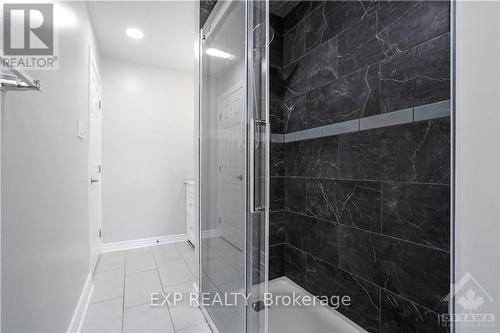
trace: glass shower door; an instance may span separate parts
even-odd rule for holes
[[[267,43],[266,2],[219,1],[201,31],[200,148],[200,245],[201,251],[200,297],[202,309],[219,332],[264,332],[266,323],[266,309],[259,304],[267,285],[267,202],[266,175],[268,162],[267,99],[267,72],[266,65]]]

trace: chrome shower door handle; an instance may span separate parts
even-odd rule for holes
[[[250,208],[251,213],[262,212],[267,210],[267,180],[266,176],[268,159],[267,157],[268,151],[268,121],[252,119],[250,123],[250,158],[249,162]],[[256,171],[256,161],[259,164],[258,175]],[[256,152],[259,152],[259,158],[256,160]],[[256,192],[256,184],[258,182],[258,189]]]

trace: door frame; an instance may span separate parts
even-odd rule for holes
[[[243,115],[245,124],[243,126],[243,130],[245,130],[246,124],[246,100],[244,95],[246,86],[245,87],[245,82],[246,81],[242,80],[237,82],[229,88],[220,94],[217,99],[218,110],[221,110],[222,104],[224,100],[240,90],[243,90]],[[243,242],[240,247],[224,237],[223,238],[219,229],[218,231],[219,235],[228,242],[235,247],[239,249],[244,253],[244,249],[246,241],[246,237],[244,237]],[[244,163],[242,172],[244,185],[245,186],[247,180],[246,169],[246,163]],[[220,190],[220,181],[221,173],[219,172],[218,192]],[[247,145],[246,135],[245,140],[242,144]],[[244,223],[242,231],[246,228],[246,223]],[[218,128],[218,135],[220,135],[220,128]],[[220,117],[219,119],[218,127],[220,125]],[[220,157],[220,149],[218,152]],[[218,229],[221,228],[219,224]],[[220,112],[218,116],[220,116]],[[217,208],[220,209],[220,207]]]
[[[89,271],[92,275],[97,267],[98,259],[93,266],[91,258],[91,248],[93,244],[91,240],[92,235],[90,234],[91,230],[92,219],[90,214],[91,208],[90,198],[91,194],[91,184],[90,180],[92,175],[90,170],[91,164],[90,126],[91,126],[92,101],[91,96],[92,82],[91,78],[95,72],[96,78],[99,83],[100,88],[99,91],[99,98],[102,102],[102,79],[94,54],[93,50],[90,46],[89,48],[88,85],[88,107],[87,122],[88,126],[87,131],[88,148],[87,161],[87,190],[89,237],[88,259],[89,263]],[[98,227],[100,231],[100,236],[98,240],[98,254],[102,253],[102,186],[100,199],[101,203],[98,208],[99,212],[98,213],[100,217]],[[102,143],[102,134],[99,139]],[[102,124],[102,117],[101,119],[101,126]],[[101,181],[102,179],[102,173],[101,175]]]

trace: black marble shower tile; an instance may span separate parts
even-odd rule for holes
[[[337,78],[338,73],[337,58],[337,39],[333,38],[315,49],[294,63],[284,68],[282,74],[284,95],[286,100],[326,84]]]
[[[449,253],[400,240],[348,227],[340,226],[340,267],[350,272],[400,295],[432,310],[440,312],[448,305],[443,300],[449,292]]]
[[[284,17],[283,21],[283,25],[285,32],[296,26],[300,22],[312,11],[317,7],[322,5],[324,1],[318,0],[314,0],[312,1],[297,1],[297,6]]]
[[[372,284],[362,280],[319,259],[309,255],[307,257],[306,284],[305,289],[317,296],[337,297],[341,298],[345,296],[350,296],[350,306],[336,306],[336,310],[348,317],[369,332],[378,332],[379,320],[379,288]]]
[[[315,177],[326,178],[338,178],[338,138],[334,136],[289,143],[285,144],[285,176],[291,176]]]
[[[298,131],[305,129],[306,115],[305,94],[292,98],[284,102],[282,107],[283,111],[283,129],[284,133],[288,133]]]
[[[286,66],[290,64],[305,55],[305,34],[304,25],[303,21],[296,26],[292,29],[287,32],[283,37],[283,65]]]
[[[274,33],[276,34],[283,35],[284,33],[283,20],[284,19],[279,16],[272,13],[269,13],[269,19],[270,25],[273,30]],[[271,0],[270,3],[272,2]]]
[[[301,222],[302,224],[302,248],[305,252],[323,260],[333,265],[338,265],[339,241],[339,229],[338,224],[305,216],[302,216]]]
[[[282,76],[282,71],[281,67],[271,66],[269,66],[269,98],[273,100],[277,100],[279,101],[283,100],[284,94],[284,90]]]
[[[269,116],[271,129],[271,133],[276,134],[284,134],[284,124],[283,120],[284,114],[284,105],[282,101],[278,100],[270,99],[269,102]]]
[[[361,45],[344,56],[339,56],[338,63],[338,71],[340,77],[365,67],[369,65],[377,63],[381,60],[390,58],[394,54],[383,41],[375,37],[364,44]]]
[[[283,210],[285,201],[285,177],[270,177],[270,210],[273,211]]]
[[[445,333],[450,331],[441,325],[440,326],[438,315],[434,312],[420,306],[412,302],[402,298],[395,294],[382,289],[381,296],[381,309],[380,332],[383,333],[404,332],[413,333],[421,332],[426,333],[436,333],[440,332]]]
[[[340,177],[346,179],[366,179],[413,182],[438,183],[449,183],[450,139],[450,125],[448,117],[435,120],[413,123],[347,134],[339,136],[340,172]]]
[[[406,50],[412,47],[441,35],[450,31],[450,5],[449,1],[420,1],[405,13],[396,21],[391,25],[384,28],[383,25],[378,28],[378,37],[382,39],[392,50],[399,52]]]
[[[275,32],[272,36],[272,40],[269,49],[269,54],[270,64],[271,66],[282,67],[283,65],[283,36]]]
[[[385,0],[380,2],[380,6],[377,12],[377,31],[380,31],[392,24],[408,11],[419,3],[421,1],[415,1],[411,0],[407,1],[395,1]]]
[[[285,244],[278,244],[280,245],[269,246],[269,280],[284,276],[285,270]]]
[[[369,332],[378,333],[379,326],[380,304],[380,288],[374,284],[370,283],[341,270],[339,270],[341,274],[337,275],[339,282],[341,293],[350,297],[351,301],[350,306],[339,307],[338,311]]]
[[[285,156],[284,154],[285,144],[279,143],[271,143],[270,148],[270,175],[271,177],[275,176],[279,177],[280,176],[285,176],[285,159],[284,161]]]
[[[380,206],[381,200],[381,185],[379,182],[359,181],[335,181],[335,191],[336,201],[335,206],[338,210],[337,215],[341,224],[376,232],[380,232],[381,210]]]
[[[339,208],[337,207],[335,181],[323,179],[308,179],[306,187],[307,207],[307,215],[333,222],[339,222],[340,219],[338,215]]]
[[[309,161],[305,176],[309,177],[328,178],[337,178],[339,174],[338,159],[338,137],[334,136],[331,136],[305,141],[305,144],[303,158]]]
[[[284,144],[285,175],[286,177],[295,176],[300,176],[305,177],[309,163],[305,156],[305,146],[307,145],[307,141],[297,141]]]
[[[382,195],[383,199],[382,214],[382,233],[421,244],[438,248],[449,251],[450,247],[450,190],[449,186],[445,185],[391,183],[382,183]]]
[[[285,186],[285,209],[291,211],[301,213],[305,213],[306,209],[306,180],[302,178],[294,178],[286,177]]]
[[[311,91],[306,94],[306,124],[307,128],[312,128],[373,115],[380,113],[380,88],[379,65],[375,64],[335,80],[331,83],[322,87]]]
[[[285,235],[285,243],[334,265],[338,265],[338,247],[339,229],[337,224],[330,222],[320,220],[291,212],[284,213]]]
[[[380,235],[362,230],[340,225],[340,246],[339,267],[364,279],[380,286],[384,286],[386,278],[378,251],[378,247]]]
[[[361,1],[348,1],[326,1],[323,10],[323,21],[319,22],[325,26],[325,31],[323,35],[323,42],[338,35],[341,32],[363,18],[367,13]]]
[[[285,242],[285,227],[284,214],[287,214],[283,211],[274,211],[269,213],[269,242],[270,246],[280,244]]]
[[[325,18],[323,15],[323,4],[322,4],[315,9],[299,24],[304,30],[304,36],[305,52],[307,53],[320,45],[323,41],[324,33],[326,29]]]
[[[381,236],[378,248],[379,256],[381,262],[386,276],[385,289],[389,290],[439,313],[446,313],[448,304],[444,299],[449,294],[450,288],[449,282],[450,278],[450,260],[449,253],[418,245]]]
[[[339,59],[346,59],[353,55],[358,47],[365,44],[376,36],[376,13],[372,12],[371,14],[367,15],[360,21],[350,27],[339,34],[338,39],[338,53]]]
[[[305,283],[306,258],[306,254],[302,251],[295,248],[289,245],[285,245],[285,276],[300,285],[304,285]]]
[[[369,15],[371,13],[376,10],[380,7],[380,0],[359,0],[361,3],[365,12],[365,16]]]
[[[357,181],[345,181],[318,179],[308,179],[307,184],[307,214],[323,219],[362,229],[373,231],[380,232],[380,220],[381,214],[380,210],[381,194],[379,182]]]
[[[285,227],[285,243],[294,247],[301,250],[304,250],[304,244],[303,239],[304,233],[302,220],[304,216],[296,213],[290,212],[285,212],[283,216],[284,223]]]
[[[397,55],[387,60],[381,62],[381,104],[382,112],[389,112],[410,107],[446,100],[450,98],[450,43],[449,34],[446,34]]]

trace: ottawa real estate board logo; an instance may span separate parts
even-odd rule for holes
[[[52,3],[4,3],[2,9],[2,32],[0,35],[3,40],[1,44],[3,48],[1,54],[2,65],[6,67],[29,70],[52,70],[57,69],[58,64],[56,51],[57,47],[54,25],[54,7]]]
[[[470,273],[466,273],[453,287],[453,292],[449,294],[445,299],[449,302],[455,301],[456,305],[454,314],[443,314],[439,316],[440,325],[448,327],[453,324],[455,327],[470,328],[485,328],[489,329],[497,327],[495,323],[495,307],[498,306],[486,289],[482,287],[479,283]]]

